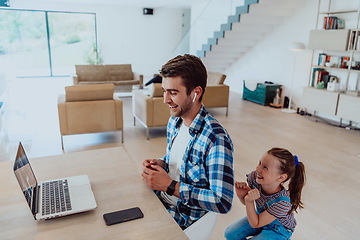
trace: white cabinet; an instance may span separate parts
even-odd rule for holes
[[[309,42],[308,47],[310,49],[317,49],[335,51],[345,51],[347,50],[349,34],[349,30],[348,29],[344,29],[342,30],[311,30],[309,38]]]
[[[336,115],[338,99],[339,99],[339,93],[325,90],[322,90],[310,87],[305,87],[303,90],[303,95],[307,97],[304,98],[304,102],[306,106],[310,106],[309,108],[312,110],[332,115]]]
[[[344,94],[339,94],[339,101],[337,109],[337,114],[335,114],[341,118],[353,121],[360,123],[360,97],[351,96]]]

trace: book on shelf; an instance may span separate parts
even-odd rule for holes
[[[330,28],[328,29],[336,29],[336,27],[335,26],[337,17],[330,17]]]
[[[357,44],[359,44],[358,37],[358,32],[356,31],[351,31],[349,39],[348,48],[348,50],[355,50],[356,48],[359,49],[360,50],[359,48],[357,48]]]
[[[326,58],[325,62],[330,62],[331,58],[331,56],[327,55]]]
[[[318,78],[314,80],[316,80],[316,86],[315,84],[316,88],[320,83],[322,83],[323,88],[325,83],[324,82],[326,78],[327,80],[327,77],[325,76],[329,75],[329,72],[325,71],[318,71]]]
[[[337,22],[337,28],[340,29],[345,29],[345,20],[343,19],[339,19],[338,17]]]
[[[318,79],[319,79],[319,72],[325,71],[325,69],[321,68],[313,68],[312,79],[311,83],[311,87],[316,87]]]
[[[327,56],[325,53],[320,53],[319,55],[318,62],[318,66],[325,66],[325,64]]]
[[[324,84],[324,88],[327,88],[327,85],[330,80],[331,76],[332,75],[327,74],[323,74],[325,75],[322,75],[321,80]]]
[[[328,29],[328,18],[330,17],[325,16],[324,19],[323,25],[323,29]]]
[[[340,69],[341,68],[347,68],[350,60],[350,57],[341,57]]]
[[[359,51],[360,49],[360,36],[357,36],[356,46],[354,50],[355,50]]]
[[[336,67],[340,67],[341,65],[341,57],[337,56],[330,56],[329,63],[330,61],[330,66]]]

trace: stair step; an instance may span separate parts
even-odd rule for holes
[[[225,23],[227,24],[222,24],[220,28],[220,31],[227,31],[231,30],[231,28],[232,24],[230,23]]]
[[[217,44],[217,40],[219,39],[215,38],[209,38],[207,44],[217,45],[215,44]]]
[[[217,38],[223,38],[224,36],[224,31],[215,31],[214,33],[214,37]]]
[[[245,14],[249,12],[249,7],[248,5],[244,5],[244,6],[237,7],[236,10],[236,15],[238,15]]]
[[[205,44],[203,45],[202,46],[202,51],[211,51],[211,44]]]
[[[228,23],[235,23],[240,21],[240,14],[236,15],[232,15],[228,17]]]
[[[283,23],[285,18],[293,15],[300,7],[304,5],[303,1],[295,0],[244,0],[244,5],[236,7],[234,15],[228,16],[226,23],[220,25],[220,31],[215,31],[212,38],[208,38],[207,43],[202,45],[201,51],[197,51],[197,56],[201,58],[211,72],[216,70],[214,69],[225,69],[242,56],[252,49],[257,44],[264,39],[266,35],[273,31],[275,27]]]

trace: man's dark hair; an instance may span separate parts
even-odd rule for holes
[[[170,60],[165,64],[161,67],[160,73],[164,78],[171,77],[176,77],[181,76],[183,83],[187,90],[188,96],[194,88],[198,86],[202,88],[203,92],[199,99],[201,101],[206,88],[207,80],[207,71],[204,65],[201,60],[197,57],[189,54],[180,55]]]

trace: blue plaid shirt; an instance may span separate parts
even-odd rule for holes
[[[203,105],[196,117],[189,127],[189,131],[191,138],[185,152],[181,166],[180,185],[180,198],[178,198],[177,205],[167,209],[180,226],[187,227],[197,220],[209,211],[221,213],[227,213],[230,209],[232,204],[234,179],[233,172],[233,146],[229,135],[219,122],[210,115]],[[177,135],[182,119],[178,117],[170,117],[167,128],[167,151],[164,157],[165,165],[165,170],[169,171],[168,167],[170,159],[170,153],[174,139]]]

